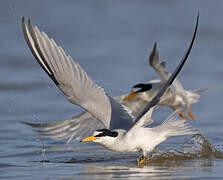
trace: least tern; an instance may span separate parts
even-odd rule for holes
[[[168,79],[171,75],[171,73],[166,70],[166,63],[165,61],[161,62],[159,61],[159,57],[156,43],[155,43],[152,51],[149,58],[149,63],[150,65],[156,72],[160,77],[160,79],[156,79],[152,80],[147,83],[139,83],[133,86],[131,92],[131,93],[124,97],[121,103],[127,100],[133,99],[131,100],[133,101],[139,101],[139,100],[147,102],[151,101],[153,97],[157,94],[163,85]],[[176,78],[170,87],[169,87],[161,98],[161,99],[158,103],[158,105],[172,108],[175,111],[182,117],[186,119],[189,119],[187,115],[182,112],[185,108],[186,106],[189,116],[193,119],[194,119],[194,115],[192,113],[190,109],[190,105],[198,102],[199,98],[200,98],[200,94],[210,88],[204,88],[193,90],[185,90],[180,81]]]
[[[79,134],[84,131],[88,131],[94,129],[93,135],[81,140],[82,142],[93,141],[100,144],[106,148],[114,151],[127,152],[143,152],[139,162],[143,164],[146,160],[146,155],[150,152],[159,144],[172,136],[176,136],[196,133],[197,131],[190,126],[185,120],[179,119],[173,114],[160,125],[153,128],[148,127],[152,122],[151,115],[154,107],[159,101],[161,97],[174,80],[184,65],[191,50],[196,35],[199,18],[199,14],[198,14],[195,28],[190,45],[182,59],[174,72],[164,84],[157,94],[134,119],[126,107],[120,104],[107,94],[104,89],[103,89],[93,82],[93,81],[81,67],[78,63],[74,62],[71,56],[65,54],[64,50],[56,44],[54,40],[49,38],[44,32],[40,32],[37,26],[34,27],[31,23],[31,20],[28,20],[28,28],[23,19],[22,20],[22,26],[25,39],[32,53],[37,61],[54,82],[67,97],[70,102],[79,106],[88,111],[95,119],[93,127],[91,123],[83,123],[79,120],[75,129],[76,133]],[[102,126],[105,128],[95,129],[96,125],[94,124],[101,124],[97,126]]]

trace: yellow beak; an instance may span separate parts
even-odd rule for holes
[[[81,142],[84,142],[96,140],[99,138],[93,136],[89,136],[91,137],[88,137],[84,139],[81,140]]]
[[[136,96],[137,94],[138,93],[131,92],[130,94],[125,97],[124,96],[124,100],[127,100]]]

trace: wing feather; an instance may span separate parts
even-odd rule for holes
[[[159,61],[159,57],[157,48],[157,44],[155,43],[152,51],[149,58],[149,63],[151,66],[156,72],[160,77],[162,85],[163,84],[164,84],[172,74],[165,69],[166,67],[166,63],[165,61],[161,62]],[[173,82],[171,86],[170,87],[172,91],[176,93],[180,92],[184,92],[184,89],[182,85],[177,78],[173,81]]]
[[[151,53],[149,59],[149,63],[152,68],[153,68],[160,77],[162,82],[163,82],[167,81],[169,74],[169,72],[165,70],[165,66],[166,62],[164,62],[164,61],[160,63],[159,61],[159,57],[157,47],[157,43],[154,43],[154,45]]]
[[[77,139],[85,137],[92,135],[94,130],[106,128],[103,123],[101,123],[94,117],[89,113],[88,112],[84,112],[79,115],[72,118],[67,119],[54,122],[44,123],[43,123],[22,122],[36,129],[37,132],[44,136],[59,140],[66,139],[67,139],[67,143],[68,143],[74,139]]]
[[[111,100],[114,101],[112,98],[108,97],[106,93],[103,89],[93,82],[91,78],[87,74],[80,66],[79,64],[74,62],[72,57],[66,54],[62,48],[56,44],[54,40],[49,38],[45,33],[40,31],[37,27],[32,25],[30,19],[28,22],[28,29],[24,21],[23,17],[22,24],[25,39],[31,51],[38,62],[45,71],[66,96],[68,100],[72,103],[80,106],[86,110],[100,121],[106,128],[110,128],[111,124],[115,124],[114,128],[119,128],[119,124],[115,121],[119,120],[124,123],[126,122],[128,128],[132,122],[132,117],[125,111],[121,105],[115,106],[113,105],[117,102],[111,104]],[[119,113],[113,113],[113,111],[117,112]],[[124,120],[125,122],[121,121]],[[121,117],[124,116],[124,118]]]

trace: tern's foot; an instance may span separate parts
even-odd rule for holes
[[[195,117],[192,113],[188,104],[187,105],[187,111],[193,121],[195,118]]]
[[[181,117],[187,120],[189,120],[188,116],[185,114],[177,110],[176,111],[179,115]]]
[[[147,159],[145,156],[144,156],[140,157],[140,158],[138,163],[140,167],[142,167],[146,165]]]

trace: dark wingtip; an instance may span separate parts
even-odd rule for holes
[[[28,20],[28,27],[31,32],[32,30],[31,31],[32,28],[32,23],[30,17]]]
[[[154,42],[154,48],[156,48],[157,44],[157,42]]]
[[[155,42],[153,46],[152,52],[151,53],[149,57],[149,63],[152,67],[153,62],[153,58],[155,55],[157,47],[157,42]]]
[[[24,34],[25,32],[24,33],[25,28],[25,17],[22,17],[22,27]]]
[[[30,25],[31,23],[31,19],[29,17],[28,22]]]
[[[35,123],[33,123],[25,121],[20,121],[20,123],[25,124],[32,127],[35,127]]]
[[[25,17],[22,17],[22,24],[25,24]],[[29,17],[28,22],[28,24],[31,25],[31,19]]]
[[[200,12],[198,10],[197,15],[196,25],[196,29],[197,29],[199,22],[200,16]]]
[[[189,55],[191,50],[196,37],[198,27],[199,21],[199,13],[198,11],[197,16],[196,23],[193,35],[191,41],[190,45],[189,46],[182,59],[183,62],[186,58],[187,60],[187,58]],[[185,63],[184,61],[183,65]]]

